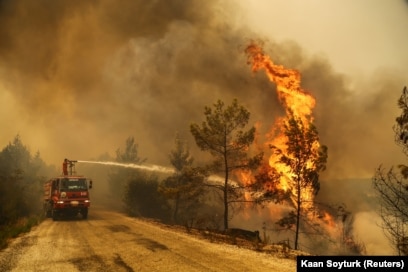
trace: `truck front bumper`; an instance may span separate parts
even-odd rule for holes
[[[58,200],[58,201],[54,203],[54,207],[52,208],[56,209],[61,210],[59,209],[66,210],[72,210],[86,208],[90,207],[90,200]]]

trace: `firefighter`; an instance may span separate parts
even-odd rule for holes
[[[63,164],[63,173],[64,175],[68,175],[68,166],[69,160],[65,158]]]

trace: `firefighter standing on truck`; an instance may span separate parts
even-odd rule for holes
[[[63,175],[68,175],[68,166],[69,160],[66,158],[65,157],[63,164]]]

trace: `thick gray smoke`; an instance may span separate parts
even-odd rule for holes
[[[111,0],[82,1],[68,0],[55,1],[50,0],[0,0],[0,121],[3,125],[0,141],[4,146],[18,133],[29,147],[39,151],[48,163],[59,165],[65,157],[72,159],[91,159],[107,152],[111,154],[124,143],[127,137],[134,136],[139,146],[139,154],[153,164],[169,165],[167,155],[172,148],[176,132],[189,141],[197,161],[202,161],[203,154],[198,152],[189,132],[189,123],[203,121],[203,109],[220,99],[229,104],[234,97],[251,111],[252,124],[259,121],[261,138],[269,131],[276,117],[283,112],[276,96],[274,84],[270,83],[262,72],[252,75],[243,50],[251,39],[265,39],[253,31],[245,28],[240,8],[231,1],[167,0],[146,1],[142,0],[115,1]],[[367,81],[336,73],[327,59],[307,56],[301,47],[293,42],[276,43],[269,37],[264,49],[276,63],[300,70],[302,74],[302,86],[316,97],[315,119],[322,143],[328,146],[329,160],[324,179],[359,177],[370,177],[381,162],[387,165],[401,162],[403,158],[393,141],[392,124],[399,113],[396,102],[404,84],[402,77],[391,71],[380,71]],[[322,184],[326,195],[348,189],[344,184]]]
[[[112,153],[129,136],[134,136],[140,147],[140,153],[154,163],[167,163],[167,154],[172,145],[174,136],[177,130],[194,145],[188,131],[190,122],[202,122],[203,107],[221,99],[227,103],[235,97],[251,111],[253,122],[261,121],[261,135],[268,130],[281,110],[273,86],[262,73],[252,75],[247,65],[243,50],[251,38],[259,38],[257,34],[232,23],[234,16],[225,14],[239,13],[238,7],[217,1],[124,1],[118,2],[105,0],[88,2],[77,1],[2,1],[0,5],[0,76],[4,91],[11,94],[3,99],[3,105],[15,103],[14,113],[3,118],[5,122],[14,122],[15,127],[3,136],[7,142],[17,133],[33,148],[39,149],[44,158],[56,164],[64,157],[77,158],[90,158],[106,152]],[[325,59],[312,59],[304,55],[301,48],[294,43],[278,44],[267,42],[265,48],[275,62],[301,70],[303,86],[317,98],[316,119],[322,142],[329,147],[328,173],[337,177],[366,175],[380,162],[386,162],[392,148],[392,125],[401,82],[388,75],[379,76],[371,83],[360,87],[357,97],[346,76],[338,75]]]
[[[272,86],[268,85],[266,79],[254,79],[246,66],[243,51],[248,36],[231,28],[216,8],[220,4],[216,1],[122,1],[119,6],[116,1],[87,1],[3,1],[1,5],[0,28],[1,79],[4,91],[12,93],[10,99],[17,106],[8,122],[15,120],[16,129],[11,134],[21,133],[22,139],[39,150],[46,159],[59,161],[63,158],[85,158],[94,157],[107,151],[111,153],[129,136],[134,136],[140,147],[140,153],[154,163],[167,163],[167,154],[172,146],[175,133],[179,131],[183,137],[188,137],[189,122],[202,120],[204,106],[221,99],[227,102],[236,97],[249,108],[252,103],[253,118],[258,118],[254,112],[262,108],[267,117],[277,110]],[[3,100],[4,105],[12,102]]]
[[[128,136],[134,136],[140,148],[139,153],[154,164],[168,164],[167,157],[176,132],[189,141],[191,149],[195,147],[189,132],[189,123],[203,120],[203,108],[219,99],[228,103],[235,97],[251,111],[253,123],[260,121],[260,136],[264,135],[272,126],[276,116],[283,112],[275,94],[275,86],[260,72],[255,75],[251,73],[243,51],[250,39],[264,38],[243,27],[244,22],[236,23],[241,10],[228,1],[120,1],[103,0],[95,1],[2,1],[0,3],[0,86],[2,94],[2,122],[9,125],[1,140],[5,143],[18,133],[29,146],[38,150],[47,161],[58,164],[65,157],[76,159],[94,158],[106,152],[113,154]],[[315,117],[322,143],[329,147],[329,161],[326,174],[327,178],[368,177],[379,163],[396,163],[400,158],[393,142],[392,126],[398,113],[396,102],[403,85],[402,77],[387,71],[380,71],[367,83],[336,73],[326,59],[307,56],[299,45],[289,42],[281,44],[267,41],[265,48],[275,62],[302,71],[302,86],[316,97]]]

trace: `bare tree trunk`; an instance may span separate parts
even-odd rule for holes
[[[227,161],[225,160],[226,165],[225,176],[224,188],[223,192],[224,208],[224,228],[225,230],[228,229],[228,219],[229,215],[228,204],[228,181],[229,175],[227,165]]]
[[[227,230],[228,228],[228,219],[229,215],[228,204],[228,181],[229,177],[228,164],[227,156],[226,152],[224,152],[224,156],[225,172],[225,176],[224,189],[223,194],[224,192],[224,229]],[[226,142],[226,137],[225,140]]]
[[[225,230],[228,229],[228,219],[229,215],[228,210],[228,204],[227,197],[228,199],[227,186],[227,182],[225,183],[224,192],[224,228]]]
[[[178,221],[178,216],[179,204],[180,198],[179,193],[177,193],[175,201],[175,206],[173,215],[173,219],[174,223],[176,223],[177,225]]]
[[[298,178],[297,185],[297,207],[296,224],[295,236],[294,249],[297,250],[298,248],[298,243],[299,233],[300,221],[301,203],[301,197],[300,192],[301,188],[300,184],[300,180]]]

